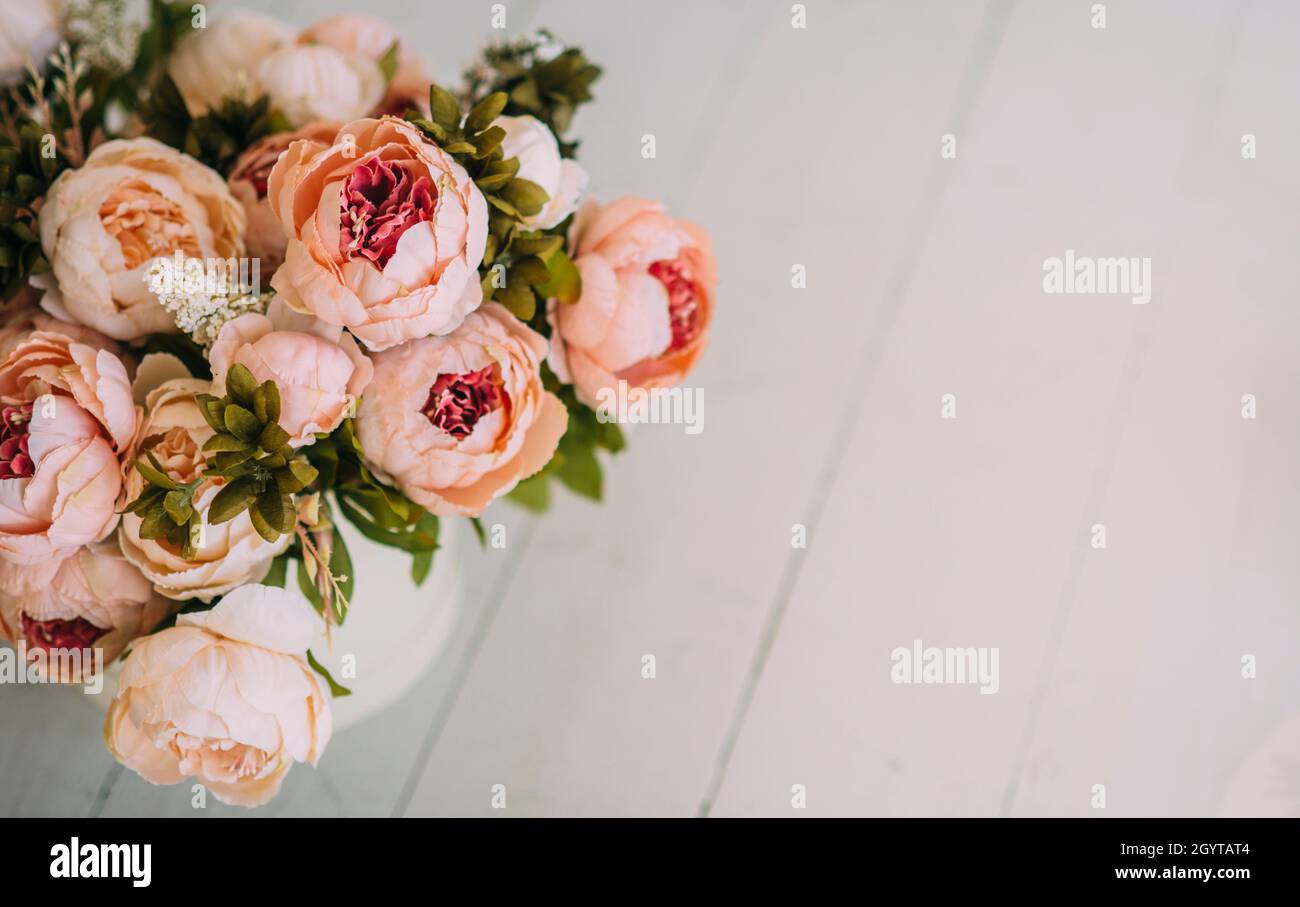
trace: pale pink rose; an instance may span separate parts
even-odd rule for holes
[[[581,298],[573,305],[551,301],[547,311],[554,327],[549,364],[561,380],[572,384],[580,401],[595,408],[602,388],[613,393],[622,379],[631,387],[650,388],[677,385],[704,351],[713,310],[717,271],[708,235],[694,224],[669,217],[658,203],[627,196],[605,207],[589,201],[578,213],[571,232],[576,264],[582,278]]]
[[[170,609],[170,602],[155,594],[149,582],[121,554],[115,541],[111,539],[23,567],[0,558],[0,635],[15,646],[24,642],[29,653],[36,651],[100,650],[105,666],[118,657],[129,642],[151,631]],[[74,670],[76,663],[61,663],[66,672],[54,679],[75,684],[84,678]],[[83,659],[82,666],[92,668],[92,663]]]
[[[225,395],[225,375],[236,362],[247,367],[259,383],[272,379],[278,388],[281,404],[279,425],[289,433],[293,448],[313,443],[317,432],[332,432],[351,414],[373,374],[373,366],[349,334],[322,324],[316,332],[288,329],[288,325],[276,325],[274,316],[246,314],[224,324],[209,354],[213,375],[214,394]]]
[[[47,291],[40,304],[53,315],[88,326],[118,340],[136,340],[150,333],[177,333],[176,322],[147,287],[145,278],[153,260],[179,253],[189,257],[229,259],[243,256],[244,211],[218,174],[187,155],[150,138],[108,141],[95,149],[79,169],[64,171],[50,187],[39,214],[42,247],[53,272],[39,278]]]
[[[506,134],[500,147],[505,158],[516,158],[519,162],[517,177],[536,183],[548,194],[548,201],[539,213],[525,218],[525,225],[533,229],[549,229],[559,224],[576,209],[588,182],[588,177],[584,169],[575,161],[561,156],[557,139],[546,125],[532,116],[499,116],[492,125],[501,127]]]
[[[538,369],[547,349],[545,340],[496,303],[490,303],[470,314],[456,331],[448,336],[418,339],[374,356],[375,376],[360,406],[354,426],[369,466],[396,484],[413,500],[438,515],[478,515],[494,499],[510,491],[519,481],[536,473],[550,460],[567,426],[567,412],[559,399],[543,389]]]
[[[376,61],[360,54],[342,52],[328,46],[293,44],[274,50],[259,62],[256,74],[258,85],[269,96],[272,108],[282,113],[291,127],[297,128],[315,120],[335,120],[344,122],[368,115],[381,105],[385,90],[383,75]]]
[[[251,10],[235,9],[182,39],[168,60],[168,73],[175,83],[192,115],[198,116],[220,105],[223,98],[230,97],[251,101],[260,93],[256,79],[259,62],[279,48],[293,44],[294,29],[274,18]]]
[[[267,543],[255,529],[247,511],[217,526],[207,522],[207,512],[224,479],[214,479],[199,487],[193,504],[203,520],[194,558],[188,559],[163,540],[140,537],[141,516],[124,512],[118,536],[123,555],[139,569],[161,595],[174,600],[197,599],[207,602],[247,583],[258,582],[267,574],[272,560],[289,546],[292,536],[282,534],[275,543]],[[202,446],[214,433],[200,411],[195,395],[212,391],[209,381],[190,378],[171,378],[152,388],[136,388],[145,395],[145,414],[128,465],[151,452],[170,477],[186,484],[201,476],[203,468]],[[126,473],[125,502],[137,500],[146,483],[133,467]]]
[[[278,588],[253,585],[234,590],[211,610],[179,615],[176,625],[140,640],[127,659],[105,721],[105,740],[111,752],[122,763],[153,784],[175,784],[190,776],[207,787],[223,803],[248,807],[263,805],[275,796],[294,761],[316,764],[332,733],[330,703],[304,655],[319,628],[319,618],[307,603]]]
[[[271,285],[291,308],[352,331],[370,350],[382,350],[409,339],[450,332],[483,300],[478,274],[487,236],[487,202],[462,167],[404,120],[388,117],[355,121],[343,127],[331,145],[310,141],[296,141],[281,155],[270,176],[268,198],[288,237],[285,263],[276,273]]]
[[[386,113],[401,115],[410,106],[419,108],[427,106],[431,79],[426,75],[423,64],[410,43],[400,32],[380,19],[360,14],[336,14],[321,19],[303,31],[298,37],[298,42],[304,44],[321,44],[341,52],[360,55],[377,62],[384,56],[393,44],[397,43],[397,68],[375,115]]]
[[[337,122],[321,121],[308,124],[298,131],[278,133],[265,137],[251,146],[237,159],[228,179],[230,190],[243,207],[247,220],[245,239],[248,256],[260,259],[260,272],[269,278],[283,262],[287,238],[267,199],[267,190],[270,173],[280,155],[292,142],[302,139],[331,142],[340,128]]]
[[[0,555],[19,564],[35,564],[105,537],[117,523],[116,509],[122,489],[121,460],[132,441],[138,422],[126,368],[115,353],[78,342],[59,330],[36,330],[24,335],[0,362]],[[78,331],[41,318],[42,325]]]
[[[47,58],[56,48],[60,39],[59,28],[60,8],[59,0],[23,0],[4,4],[3,17],[0,21],[0,83],[11,83],[21,80],[28,65],[34,65],[42,74],[47,70]]]

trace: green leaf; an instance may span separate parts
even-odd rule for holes
[[[223,486],[213,499],[208,511],[208,521],[210,525],[219,525],[232,519],[248,508],[256,498],[256,484],[250,477],[241,477]]]
[[[224,413],[225,405],[224,401],[210,394],[197,394],[196,400],[205,419],[211,428],[220,433],[227,431],[224,419]]]
[[[185,525],[194,511],[190,494],[188,490],[177,489],[168,492],[163,499],[163,508],[176,525]]]
[[[531,216],[540,212],[549,199],[549,195],[540,185],[525,179],[516,178],[501,190],[500,196],[524,216]]]
[[[262,431],[262,425],[257,418],[249,409],[237,404],[226,405],[223,415],[226,430],[245,441],[252,442],[257,440]]]
[[[541,473],[521,482],[507,495],[508,499],[518,504],[528,510],[537,513],[543,512],[549,507],[550,497],[547,475]]]
[[[542,285],[548,283],[550,279],[550,270],[542,259],[534,255],[527,255],[516,260],[510,267],[508,273],[510,282],[517,280],[532,285]]]
[[[225,379],[226,390],[231,400],[248,410],[254,409],[254,395],[258,388],[258,383],[248,368],[242,364],[236,363],[229,370]]]
[[[341,532],[336,529],[332,534],[332,544],[329,562],[329,570],[338,583],[338,590],[346,601],[339,601],[336,593],[333,608],[339,624],[343,623],[350,607],[355,586],[355,574],[349,552]]]
[[[265,450],[269,452],[278,452],[287,445],[291,436],[275,422],[268,422],[258,437],[258,444]]]
[[[278,556],[274,559],[268,572],[262,581],[263,585],[284,588],[286,582],[288,561],[292,559],[291,555],[287,552]]]
[[[334,680],[326,668],[323,667],[316,659],[309,649],[307,655],[307,660],[309,665],[313,670],[324,678],[330,690],[332,696],[336,698],[351,695],[352,691],[338,683]]]
[[[487,544],[487,535],[481,519],[478,517],[471,517],[470,520],[478,540],[481,547],[485,548]]]
[[[315,481],[319,474],[318,470],[306,462],[297,459],[289,462],[286,466],[276,470],[273,475],[278,489],[283,493],[289,494],[299,492],[310,484]]]
[[[433,121],[444,130],[449,131],[456,130],[460,123],[460,110],[459,105],[454,96],[444,89],[436,84],[431,84],[430,89],[430,108]]]
[[[498,91],[490,94],[473,107],[466,119],[465,130],[470,133],[477,133],[486,129],[502,114],[509,99],[506,93]]]
[[[266,420],[273,423],[277,423],[281,415],[281,399],[278,386],[268,379],[260,388],[265,391],[266,397]]]
[[[400,62],[400,40],[394,40],[388,47],[378,61],[378,66],[387,86],[391,84],[398,70]]]
[[[253,445],[223,431],[210,437],[204,444],[202,449],[206,453],[239,452],[245,452],[252,453],[254,449]]]
[[[565,304],[572,304],[577,302],[581,295],[582,288],[581,275],[574,263],[563,249],[558,249],[547,262],[550,277],[546,282],[537,287],[537,291],[546,299],[554,298]]]
[[[501,302],[513,315],[522,321],[527,322],[532,319],[536,311],[536,302],[537,298],[533,290],[525,282],[508,282],[506,287],[496,290],[494,298]]]
[[[277,542],[285,521],[285,505],[286,497],[276,488],[269,488],[256,496],[255,506],[249,510],[255,528],[268,543]]]
[[[152,454],[147,454],[151,462],[147,462],[143,459],[137,460],[135,464],[136,469],[146,481],[153,485],[170,490],[178,488],[177,483],[164,472]]]
[[[556,471],[557,477],[568,487],[579,495],[598,501],[602,498],[603,486],[601,469],[593,448],[588,447],[565,450],[563,460]]]
[[[317,612],[323,614],[325,605],[319,590],[308,572],[305,556],[300,560],[296,576],[298,584],[300,590]]]

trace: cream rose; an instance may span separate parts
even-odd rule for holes
[[[259,86],[270,98],[273,108],[281,112],[294,128],[316,120],[349,121],[370,114],[379,106],[385,91],[384,79],[376,61],[358,53],[346,53],[324,45],[289,45],[267,55],[258,65],[257,76]]]
[[[55,0],[23,0],[19,2],[6,3],[0,23],[0,82],[11,82],[19,80],[30,62],[43,72],[47,58],[55,49],[59,40],[59,3]]]
[[[370,16],[355,14],[337,14],[321,19],[303,31],[297,38],[300,44],[322,44],[344,53],[353,54],[378,62],[396,42],[397,48],[397,68],[381,102],[379,112],[400,115],[410,106],[421,108],[427,107],[430,82],[420,58],[416,55],[409,41],[397,30],[381,20]]]
[[[245,584],[262,580],[274,558],[288,547],[292,536],[282,534],[274,544],[266,542],[256,531],[247,512],[215,526],[207,522],[207,511],[221,487],[219,479],[203,484],[194,497],[194,507],[204,520],[194,559],[187,559],[162,540],[141,538],[142,517],[124,512],[118,536],[123,555],[142,572],[160,594],[176,601],[195,597],[205,602]],[[151,452],[172,479],[187,484],[200,476],[203,468],[201,447],[214,433],[203,417],[195,395],[210,392],[210,382],[191,378],[171,378],[145,393],[145,416],[129,464]],[[125,485],[127,503],[138,499],[145,482],[135,469],[129,469]]]
[[[246,366],[258,383],[273,379],[279,391],[281,404],[280,426],[290,434],[290,444],[297,448],[314,442],[316,433],[333,431],[351,414],[372,376],[374,368],[350,335],[310,318],[285,311],[274,302],[267,315],[246,314],[224,324],[210,352],[215,395],[225,395],[225,376],[235,363]]]
[[[230,259],[243,256],[244,212],[219,175],[197,161],[151,138],[110,141],[98,147],[80,169],[66,171],[52,184],[39,215],[42,247],[53,268],[54,285],[49,287],[41,305],[54,315],[86,325],[119,340],[137,339],[152,332],[176,333],[174,320],[147,288],[145,277],[152,260],[179,252],[190,257]]]
[[[272,286],[291,308],[347,328],[371,350],[382,350],[412,338],[450,332],[483,300],[477,269],[484,254],[488,219],[485,199],[463,168],[406,121],[389,117],[357,120],[344,126],[332,144],[296,141],[280,157],[270,175],[268,197],[288,239],[285,263],[272,278]]]
[[[515,157],[519,160],[518,177],[534,182],[547,192],[549,200],[540,212],[525,219],[527,226],[534,229],[548,229],[559,224],[575,210],[588,183],[587,173],[576,161],[562,158],[556,138],[546,125],[532,116],[500,116],[493,124],[502,127],[506,134],[501,147],[505,158]]]
[[[451,335],[414,340],[374,356],[374,379],[360,406],[354,426],[368,464],[378,473],[398,485],[407,496],[438,515],[477,515],[495,498],[510,491],[519,481],[538,472],[550,459],[567,427],[567,412],[559,399],[543,389],[538,370],[547,342],[497,303],[489,303],[470,315]]]
[[[105,721],[105,741],[116,759],[153,784],[175,784],[190,776],[206,786],[222,803],[258,807],[274,797],[295,761],[316,764],[331,735],[332,723],[328,699],[304,655],[319,628],[319,619],[308,604],[279,588],[254,585],[237,588],[211,610],[180,615],[175,626],[143,639],[127,659]]]
[[[101,650],[104,664],[114,661],[130,641],[152,630],[168,612],[172,604],[155,594],[148,580],[123,557],[113,539],[23,567],[0,559],[0,634],[13,645],[25,644],[28,651]],[[55,679],[76,684],[84,678],[74,670],[76,662],[59,662],[67,672]]]
[[[181,41],[169,61],[168,73],[177,86],[191,113],[197,116],[218,105],[227,95],[249,100],[258,93],[257,72],[259,63],[276,50],[293,42],[295,33],[291,27],[272,17],[248,10],[234,10]]]

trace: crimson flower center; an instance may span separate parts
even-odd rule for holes
[[[431,423],[459,440],[470,435],[480,419],[502,407],[507,401],[507,397],[493,366],[489,365],[480,370],[463,374],[444,374],[438,376],[421,411]]]
[[[33,404],[27,403],[20,406],[4,406],[0,413],[0,479],[31,477],[34,473],[34,466],[28,451],[29,433]]]
[[[36,621],[23,611],[21,618],[23,636],[28,646],[47,650],[80,650],[88,648],[107,631],[97,627],[80,616],[69,620],[59,619]]]
[[[663,284],[669,296],[669,314],[672,339],[666,352],[671,353],[683,348],[696,339],[700,332],[700,296],[690,268],[681,260],[664,260],[655,262],[648,268],[649,273]]]
[[[358,166],[344,183],[341,197],[340,232],[340,252],[348,261],[361,256],[382,269],[395,253],[399,240],[408,228],[432,218],[437,190],[427,175],[413,179],[410,172],[399,163],[372,158]]]

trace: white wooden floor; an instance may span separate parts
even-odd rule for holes
[[[497,506],[512,539],[507,551],[471,551],[471,596],[446,657],[393,709],[335,737],[319,769],[296,768],[266,815],[1187,815],[1300,809],[1300,624],[1300,27],[1300,6],[1284,1],[1113,0],[1104,30],[1091,28],[1091,2],[807,1],[807,29],[793,29],[788,1],[507,2],[510,31],[547,25],[606,65],[597,103],[578,121],[594,193],[654,196],[713,230],[723,279],[712,348],[694,380],[706,393],[705,432],[645,425],[610,470],[603,507],[564,497],[543,521]],[[154,788],[112,765],[87,705],[38,687],[0,687],[0,815],[210,815],[242,812],[215,805],[193,811],[187,788]],[[445,82],[490,30],[491,3],[368,1],[366,10],[401,22]],[[1049,296],[1042,291],[1042,262],[1071,248],[1081,255],[1151,257],[1153,297],[1144,307],[1115,296]],[[891,684],[889,651],[917,638],[929,645],[999,647],[1000,690]],[[286,0],[259,5],[301,24],[357,0]],[[939,418],[942,395],[956,395],[957,419]],[[1241,418],[1242,395],[1256,395],[1258,419]],[[657,136],[657,159],[640,157],[643,134]],[[791,288],[792,265],[807,266],[807,289]],[[956,136],[957,159],[940,157],[942,135]],[[807,549],[791,547],[792,525],[807,526]],[[657,678],[641,678],[642,655],[656,655]],[[1258,158],[1242,159],[1244,133],[1256,135]],[[508,790],[506,810],[490,808],[495,784]],[[807,809],[792,808],[792,786],[805,785]],[[1096,523],[1106,525],[1107,548],[1089,544]],[[1242,656],[1255,656],[1258,677],[1241,677]],[[1092,809],[1093,785],[1105,785],[1106,809]]]

